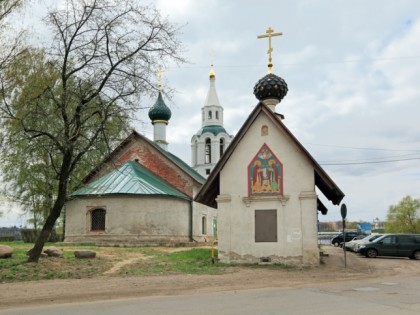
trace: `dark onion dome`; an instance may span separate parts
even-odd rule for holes
[[[280,102],[288,92],[288,88],[286,82],[281,78],[271,73],[265,76],[258,81],[254,87],[254,94],[259,101],[262,101],[268,99],[278,99]]]
[[[155,104],[150,109],[148,114],[150,119],[152,120],[152,123],[158,121],[168,122],[171,117],[171,111],[168,106],[164,103],[161,92],[159,91],[158,99],[157,100]]]
[[[205,133],[211,133],[215,136],[216,136],[221,133],[223,133],[227,134],[227,133],[223,126],[213,125],[209,125],[211,126],[206,126],[202,128],[198,131],[196,135],[199,136],[203,135]]]

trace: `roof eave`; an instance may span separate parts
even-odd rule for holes
[[[113,197],[117,196],[122,197],[147,197],[166,198],[179,199],[188,201],[192,201],[191,197],[185,196],[181,196],[162,194],[150,194],[120,193],[107,193],[103,194],[88,194],[72,195],[66,200],[72,200],[80,198],[89,198],[96,197],[94,198],[107,197]]]
[[[247,131],[260,112],[265,112],[272,121],[280,127],[284,129],[286,133],[295,144],[300,148],[310,161],[314,168],[315,178],[315,184],[320,190],[334,205],[338,205],[345,196],[338,186],[334,182],[310,154],[290,131],[281,121],[282,120],[264,104],[261,101],[251,113],[236,135],[232,140],[226,151],[216,165],[207,180],[198,193],[194,200],[217,209],[216,199],[220,190],[220,172],[229,159],[236,147],[244,136]]]
[[[193,176],[190,174],[179,165],[174,160],[173,156],[182,162],[187,165],[184,161],[169,152],[165,152],[161,147],[152,141],[142,135],[133,129],[130,135],[125,138],[118,146],[93,169],[89,173],[82,181],[82,183],[88,183],[101,169],[105,164],[110,162],[114,156],[118,154],[122,150],[135,138],[140,138],[152,145],[152,146],[158,150],[160,154],[165,155],[166,158],[170,159],[172,163],[180,169],[197,183],[201,185],[205,182],[206,179],[196,172],[196,176]],[[192,168],[190,169],[195,172]]]

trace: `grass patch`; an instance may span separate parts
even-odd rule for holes
[[[136,275],[159,274],[206,274],[213,275],[222,274],[229,265],[218,263],[213,263],[211,259],[211,249],[205,248],[196,248],[172,252],[167,252],[150,248],[147,254],[149,258],[139,260],[132,264],[122,267],[119,273],[121,275]]]
[[[168,274],[199,274],[216,275],[225,273],[231,267],[272,269],[290,271],[302,269],[293,265],[283,264],[264,265],[252,264],[225,264],[218,262],[213,263],[211,257],[211,248],[165,247],[136,247],[77,245],[65,245],[48,243],[44,246],[55,246],[63,251],[62,257],[41,257],[37,264],[26,262],[28,257],[25,253],[34,245],[21,242],[2,242],[2,244],[8,245],[14,248],[12,257],[7,259],[0,259],[0,282],[8,282],[31,281],[51,279],[79,279],[103,276],[105,272],[113,271],[107,276],[163,275]],[[95,259],[75,259],[74,250],[94,250],[97,254]],[[217,256],[217,249],[215,255]]]
[[[27,263],[28,257],[25,253],[34,245],[21,242],[1,242],[14,248],[12,258],[0,259],[0,282],[10,282],[31,281],[51,279],[76,279],[89,278],[101,276],[117,264],[121,263],[122,267],[116,270],[115,275],[143,275],[184,273],[185,274],[222,274],[226,265],[219,263],[213,264],[211,260],[211,248],[166,248],[144,247],[107,247],[75,245],[73,246],[48,243],[44,246],[55,246],[63,251],[62,257],[41,257],[38,263]],[[92,250],[97,253],[96,259],[76,259],[73,252],[78,249]],[[124,264],[127,260],[130,263]]]
[[[14,248],[12,258],[0,259],[0,282],[8,282],[31,281],[49,279],[66,279],[89,278],[101,273],[111,266],[107,260],[99,257],[94,260],[83,260],[75,259],[73,253],[65,250],[62,257],[41,257],[38,263],[27,263],[28,256],[25,253],[33,246],[31,244],[16,242],[2,243]],[[47,243],[46,246],[56,246],[55,244]]]

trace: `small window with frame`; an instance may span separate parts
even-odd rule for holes
[[[105,231],[105,224],[106,210],[102,208],[98,208],[91,211],[91,231]]]

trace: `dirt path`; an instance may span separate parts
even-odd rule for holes
[[[326,247],[327,256],[322,258],[323,262],[319,267],[299,269],[284,269],[240,267],[229,268],[226,274],[214,276],[206,275],[178,275],[123,277],[112,276],[113,272],[122,266],[119,265],[100,278],[67,280],[54,280],[20,283],[6,283],[0,284],[0,309],[27,305],[74,302],[86,302],[90,301],[147,296],[191,294],[202,292],[209,292],[270,287],[293,287],[317,283],[363,279],[367,277],[381,277],[405,274],[420,275],[420,261],[397,258],[384,258],[368,259],[351,253],[347,253],[347,268],[344,268],[343,252],[340,248]],[[142,257],[132,257],[133,261]],[[130,263],[131,260],[123,262]]]
[[[132,257],[119,262],[115,263],[113,267],[103,273],[103,275],[110,275],[115,274],[123,267],[134,263],[137,261],[146,259],[149,257],[143,256],[135,256],[137,257]]]

